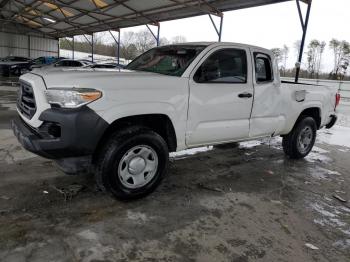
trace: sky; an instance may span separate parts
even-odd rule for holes
[[[302,31],[295,0],[283,3],[226,12],[224,14],[222,41],[243,43],[255,45],[267,48],[282,47],[285,43],[290,49],[288,63],[288,67],[293,67],[296,61],[297,54],[293,46],[296,41],[301,39],[302,35]],[[332,67],[333,58],[328,46],[329,41],[333,38],[350,41],[350,0],[313,0],[308,29],[306,44],[313,39],[324,40],[327,44],[322,70],[325,71],[330,71]],[[196,17],[170,21],[161,23],[160,32],[160,36],[170,39],[175,36],[180,35],[185,36],[187,41],[217,41],[217,35],[208,16],[200,16]],[[122,32],[127,31],[135,31],[144,30],[146,26],[139,26],[128,29],[123,29]],[[305,17],[306,5],[301,2],[302,9]],[[219,23],[218,19],[214,19]]]

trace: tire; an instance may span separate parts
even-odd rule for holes
[[[95,173],[96,181],[101,189],[110,193],[117,199],[128,200],[139,198],[147,195],[155,190],[167,172],[169,163],[169,157],[168,146],[162,137],[150,129],[142,127],[129,127],[112,135],[106,142],[97,159]]]
[[[313,147],[315,142],[316,136],[317,126],[314,118],[305,116],[298,120],[298,121],[291,132],[287,135],[283,137],[282,143],[283,149],[286,155],[288,155],[292,159],[298,159],[303,158],[309,154]]]

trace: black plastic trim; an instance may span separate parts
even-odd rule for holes
[[[27,125],[23,120],[18,117],[12,121],[12,128],[19,141],[27,150],[44,157],[52,159],[59,159],[92,155],[101,137],[108,126],[107,122],[87,106],[83,106],[82,108],[76,109],[69,109],[53,108],[43,111],[39,118],[44,123],[41,127],[34,129]],[[47,125],[51,123],[60,126],[61,130],[61,137],[51,137],[47,135]]]
[[[337,120],[337,116],[335,115],[331,115],[330,118],[331,116],[331,121],[325,126],[328,130],[329,129],[334,126]]]

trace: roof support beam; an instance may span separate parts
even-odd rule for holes
[[[305,22],[302,16],[301,9],[300,5],[299,0],[296,0],[299,16],[301,20],[302,26],[302,31],[303,31],[301,43],[299,53],[298,60],[296,64],[296,68],[295,83],[297,83],[299,79],[300,69],[301,64],[302,60],[305,41],[308,25],[311,8],[312,0],[308,0],[307,5],[307,9],[306,13]]]
[[[223,13],[220,17],[220,23],[219,28],[218,28],[213,19],[211,14],[208,14],[209,17],[211,21],[218,36],[218,42],[221,42],[222,33],[223,19]]]
[[[154,33],[152,29],[150,28],[148,24],[146,24],[146,26],[152,35],[155,39],[156,41],[156,45],[159,46],[160,44],[160,23],[157,23],[152,25],[157,26],[157,33]]]
[[[119,66],[120,62],[120,29],[116,30],[118,31],[118,39],[115,38],[115,37],[110,30],[108,30],[110,34],[114,40],[117,45],[117,63]]]
[[[90,45],[91,46],[92,46],[92,42],[89,40],[85,34],[83,34],[84,37]]]

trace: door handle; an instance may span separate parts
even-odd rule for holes
[[[251,98],[253,95],[250,93],[245,92],[243,93],[238,94],[238,97],[241,98]]]

